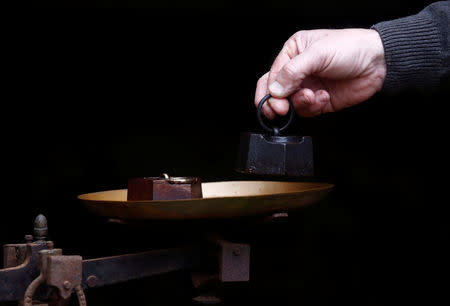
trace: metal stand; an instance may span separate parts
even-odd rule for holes
[[[180,270],[187,270],[191,272],[193,284],[200,294],[192,301],[203,304],[217,304],[222,302],[217,289],[227,283],[244,283],[250,280],[250,244],[229,242],[214,235],[209,235],[197,245],[191,245],[179,248],[165,249],[146,252],[83,260],[81,256],[73,255],[64,255],[61,249],[54,248],[53,242],[44,240],[47,236],[47,221],[41,214],[35,221],[35,235],[39,239],[33,242],[32,235],[27,235],[25,243],[4,245],[4,269],[0,269],[0,301],[17,301],[24,306],[38,305],[59,306],[68,305],[72,293],[76,293],[80,305],[87,306],[84,290],[127,281]]]

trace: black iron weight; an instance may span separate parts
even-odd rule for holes
[[[238,157],[238,162],[236,170],[243,173],[259,175],[297,177],[314,176],[312,137],[307,136],[291,135],[282,136],[281,133],[285,131],[293,121],[294,115],[293,103],[289,100],[290,109],[287,123],[281,128],[267,126],[262,119],[261,111],[264,104],[272,95],[268,94],[262,98],[258,105],[257,112],[257,119],[261,126],[269,134],[253,133],[242,133],[240,136],[240,151]]]

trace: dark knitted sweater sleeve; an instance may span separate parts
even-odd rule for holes
[[[433,89],[437,87],[442,80],[448,78],[450,71],[450,1],[441,1],[432,4],[427,7],[418,14],[398,19],[378,23],[372,27],[380,34],[384,46],[387,69],[387,73],[384,85],[383,90],[392,92],[410,88],[419,89]]]

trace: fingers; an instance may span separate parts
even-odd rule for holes
[[[290,61],[292,57],[296,56],[298,53],[298,49],[294,39],[293,40],[293,35],[284,45],[282,49],[274,61],[271,68],[266,81],[266,92],[271,94],[271,90],[267,86],[273,83],[278,73],[283,67],[286,63]],[[289,102],[284,96],[279,98],[273,97],[267,101],[273,113],[278,115],[283,116],[287,114],[289,110]]]
[[[299,51],[295,41],[294,36],[287,40],[279,54],[278,54],[271,67],[269,74],[268,84],[272,84],[275,79],[278,73],[283,67],[286,63],[287,63],[293,58],[299,54]]]
[[[258,82],[255,94],[255,105],[257,106],[260,100],[269,92],[272,96],[263,107],[262,112],[268,118],[273,119],[276,114],[282,116],[287,114],[289,110],[289,104],[287,97],[291,96],[297,100],[297,107],[298,113],[307,116],[311,116],[322,112],[324,105],[329,104],[330,96],[326,91],[318,91],[315,93],[311,90],[301,90],[301,85],[306,78],[320,69],[323,65],[320,54],[322,53],[307,48],[298,46],[299,38],[298,32],[286,42],[273,64],[269,73],[266,73]]]
[[[272,83],[276,76],[279,70],[284,66],[286,62],[290,61],[292,57],[296,54],[297,50],[294,40],[291,37],[285,44],[283,48],[280,52],[272,65],[270,72],[265,74],[258,82],[256,91],[255,96],[255,105],[257,106],[260,100],[269,92],[268,85]],[[274,98],[270,98],[264,105],[262,111],[267,118],[272,119],[277,115],[283,116],[286,115],[289,110],[289,104],[287,99],[282,99],[285,97],[281,97],[281,99]]]
[[[330,94],[327,90],[319,89],[314,91],[310,89],[319,86],[312,81],[308,80],[307,82],[310,88],[303,88],[291,95],[290,98],[293,103],[295,111],[301,116],[306,117],[311,117],[319,115],[323,113],[331,112],[335,111],[331,102]],[[270,119],[274,119],[276,115],[285,116],[289,110],[289,103],[287,99],[276,98],[272,97],[263,106],[262,111],[265,116]],[[268,72],[258,81],[258,84],[255,95],[255,106],[257,106],[261,100],[267,93],[267,86]]]
[[[288,113],[289,109],[289,103],[287,99],[281,99],[272,97],[272,98],[269,99],[268,102],[271,108],[276,114],[280,116],[284,116]]]
[[[305,78],[311,75],[320,68],[322,60],[309,49],[306,49],[303,53],[296,56],[284,64],[280,71],[277,73],[273,82],[269,84],[269,91],[272,96],[279,98],[283,98],[289,96],[299,89]]]
[[[323,113],[330,112],[334,111],[331,101],[330,94],[325,90],[319,90],[315,91],[315,92],[308,88],[304,88],[295,93],[291,98],[295,109],[297,113],[301,116],[306,117],[311,117],[319,115]]]
[[[267,86],[267,82],[269,74],[270,73],[266,73],[258,80],[256,89],[255,94],[255,100],[254,102],[256,107],[258,107],[258,105],[262,98],[268,93]],[[265,116],[269,119],[274,119],[276,115],[275,113],[270,106],[270,103],[265,103],[262,108],[262,112],[264,116]]]
[[[300,53],[292,36],[285,44],[280,52],[274,61],[270,70],[269,75],[267,82],[269,87],[268,88],[271,95],[280,98],[284,98],[288,95],[278,94],[283,91],[282,85],[277,81],[277,77],[279,73],[285,66],[288,63],[296,56]],[[271,98],[274,104],[282,105],[282,100],[278,100]],[[288,100],[284,99],[286,103],[286,105]]]
[[[287,99],[270,98],[262,107],[262,113],[269,119],[275,119],[276,115],[283,116],[287,114],[289,110],[289,104]],[[268,92],[267,86],[269,73],[267,73],[258,80],[256,89],[255,94],[255,101],[254,101],[256,108],[258,105],[261,100]]]

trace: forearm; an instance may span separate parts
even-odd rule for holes
[[[387,68],[387,72],[383,88],[386,91],[397,91],[409,88],[436,88],[443,78],[449,77],[450,71],[450,1],[442,1],[431,4],[418,14],[394,20],[379,23],[373,26],[373,29],[377,30],[382,40],[385,51],[385,55]]]

